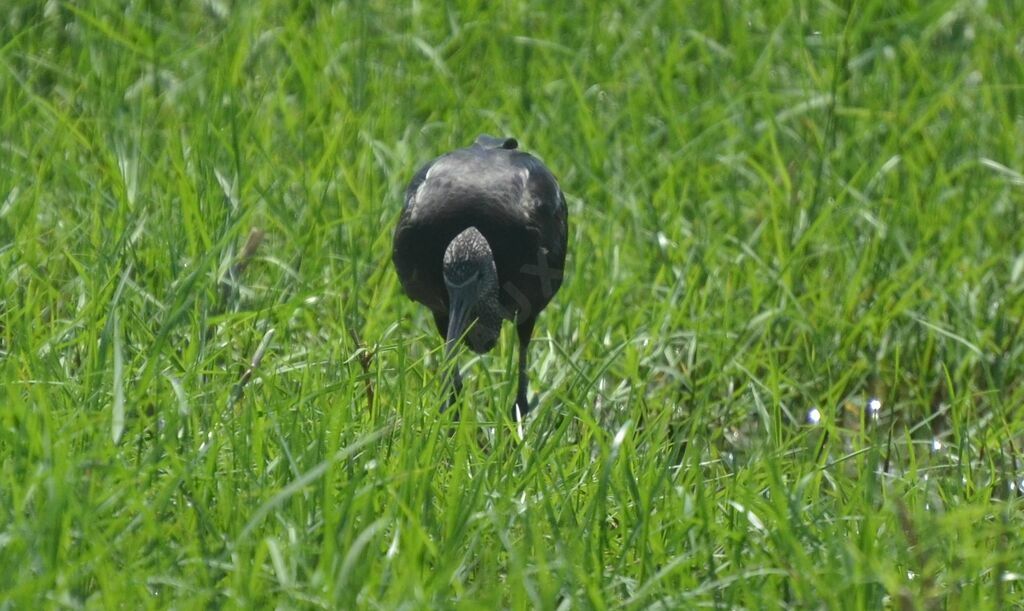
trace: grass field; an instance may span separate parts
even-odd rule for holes
[[[0,13],[0,608],[814,608],[987,609],[1024,605],[1024,110],[1024,14],[1015,3],[965,0],[817,2],[608,1],[560,7],[550,2],[90,2],[12,1]],[[571,224],[567,283],[541,318],[531,354],[536,411],[520,428],[507,417],[515,392],[515,342],[509,326],[491,356],[468,359],[460,422],[436,412],[446,393],[437,371],[442,346],[426,311],[403,296],[389,257],[404,186],[420,164],[481,134],[512,135],[551,166],[568,194]]]

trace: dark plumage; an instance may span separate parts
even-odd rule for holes
[[[474,352],[487,353],[496,343],[503,320],[512,320],[517,328],[519,340],[519,381],[513,417],[521,417],[531,409],[527,397],[527,351],[537,317],[561,286],[567,243],[567,206],[556,179],[540,160],[519,150],[516,139],[479,136],[472,146],[447,153],[426,164],[415,174],[406,191],[404,208],[394,234],[393,261],[406,295],[431,309],[439,333],[445,338],[447,355],[461,337]],[[452,403],[462,383],[457,366],[452,371]]]

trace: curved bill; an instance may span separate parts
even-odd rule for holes
[[[468,328],[471,321],[470,313],[471,311],[471,300],[465,292],[457,289],[449,289],[449,295],[450,301],[448,326],[446,338],[446,347],[445,351],[446,355],[450,355],[454,349],[456,343],[465,333]]]

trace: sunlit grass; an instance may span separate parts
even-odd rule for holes
[[[1021,550],[1024,425],[1024,98],[1023,17],[1007,3],[818,3],[604,2],[563,10],[548,3],[294,3],[269,0],[249,3],[7,3],[0,19],[0,607],[161,607],[772,608],[1002,608],[1024,604]],[[469,361],[459,423],[436,412],[445,394],[437,372],[440,343],[424,310],[404,298],[390,263],[391,234],[406,183],[420,163],[481,133],[514,136],[555,170],[570,200],[568,281],[539,322],[530,374],[539,409],[520,427],[506,419],[514,394],[514,339],[509,332],[492,355]]]

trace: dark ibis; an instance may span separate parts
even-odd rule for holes
[[[504,320],[515,323],[519,339],[518,388],[512,415],[517,421],[529,413],[527,361],[528,348],[537,318],[561,286],[567,248],[567,203],[555,177],[539,159],[518,149],[517,139],[479,136],[473,145],[438,156],[417,171],[406,190],[404,208],[395,230],[392,258],[405,294],[431,310],[438,331],[445,340],[445,360],[451,386],[450,398],[441,411],[452,404],[462,386],[461,374],[452,359],[455,346],[460,340],[476,353],[484,354],[495,346]]]

